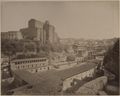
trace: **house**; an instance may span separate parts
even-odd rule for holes
[[[86,77],[92,77],[96,68],[96,64],[92,63],[93,64],[89,63],[91,64],[86,64],[79,66],[74,67],[67,69],[57,71],[55,70],[50,70],[38,73],[36,73],[32,74],[23,70],[15,70],[14,73],[17,77],[15,78],[20,78],[26,82],[33,87],[30,89],[32,93],[27,93],[27,95],[33,94],[35,95],[39,94],[44,95],[63,94],[61,93],[68,88],[72,87],[71,83],[77,84],[77,82],[74,82],[74,79],[82,80],[83,79]]]

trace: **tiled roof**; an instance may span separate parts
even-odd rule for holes
[[[33,93],[37,93],[37,92],[41,94],[55,94],[55,92],[56,92],[63,86],[59,86],[62,84],[62,80],[63,80],[77,74],[81,73],[90,69],[96,66],[97,65],[93,63],[91,64],[87,64],[79,66],[78,66],[71,68],[63,70],[58,71],[54,70],[50,70],[45,72],[37,73],[33,74],[25,71],[20,70],[22,71],[16,71],[15,74],[16,74],[25,81],[32,85],[33,85],[33,89],[31,89],[35,92]]]
[[[47,61],[47,58],[42,57],[44,58],[42,58],[39,57],[35,58],[29,58],[19,59],[15,59],[10,62],[22,61],[29,60],[27,61],[31,60],[35,60],[42,59],[46,59]]]
[[[31,73],[27,71],[23,70],[15,70],[14,73],[16,75],[21,79],[25,81],[31,85],[37,84],[36,83],[35,81],[34,83],[35,79],[37,79],[34,74]]]

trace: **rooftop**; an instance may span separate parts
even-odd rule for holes
[[[12,62],[20,61],[33,60],[39,60],[43,59],[47,60],[47,58],[41,57],[43,58],[38,57],[36,58],[29,58],[17,59],[13,59]]]
[[[31,85],[33,85],[32,91],[37,94],[37,93],[42,94],[54,94],[59,91],[62,86],[61,85],[63,80],[65,80],[65,79],[77,74],[81,73],[90,69],[96,66],[96,64],[92,63],[91,64],[87,64],[71,68],[63,70],[49,70],[45,72],[42,72],[33,74],[23,70],[19,71],[15,71],[15,75],[16,74],[22,79],[27,82]]]

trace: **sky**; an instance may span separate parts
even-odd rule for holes
[[[45,1],[47,2],[42,1],[28,2],[22,1],[17,2],[13,1],[15,2],[3,2],[2,5],[2,24],[1,29],[2,32],[13,31],[19,31],[19,29],[24,28],[26,28],[28,25],[28,21],[32,18],[44,22],[47,20],[53,25],[55,26],[55,30],[59,37],[62,38],[76,38],[95,39],[106,39],[116,37],[118,37],[119,28],[119,5],[117,1],[60,1]]]

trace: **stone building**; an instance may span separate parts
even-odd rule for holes
[[[50,66],[48,64],[48,59],[46,58],[27,58],[25,59],[16,59],[11,61],[11,69],[14,70],[23,70],[23,69],[33,73],[41,71],[49,70],[50,68]]]
[[[33,40],[40,41],[42,45],[50,43],[53,44],[54,43],[58,43],[59,41],[59,36],[58,38],[56,31],[55,33],[55,28],[52,24],[51,26],[47,20],[45,23],[34,19],[30,19],[32,20],[29,20],[28,24],[28,28],[26,28],[20,29],[20,30],[22,34],[24,39],[29,39]]]
[[[21,32],[17,31],[9,31],[7,32],[1,32],[1,39],[5,39],[14,40],[18,40],[23,39]]]
[[[73,86],[72,86],[77,84],[77,81],[76,80],[83,80],[85,77],[93,77],[94,76],[94,72],[95,72],[96,66],[91,65],[92,67],[87,69],[87,67],[86,67],[86,70],[83,71],[81,70],[81,72],[78,73],[79,73],[65,79],[64,79],[64,81],[63,81],[63,88],[62,89],[64,91]],[[77,79],[75,80],[75,79]]]

